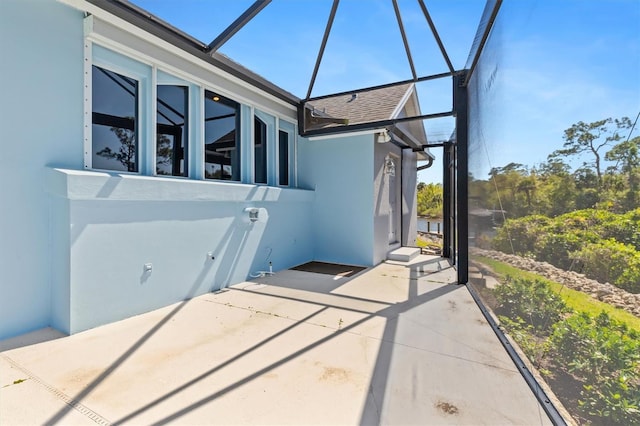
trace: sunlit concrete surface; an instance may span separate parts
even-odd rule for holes
[[[465,286],[455,285],[456,271],[440,258],[420,256],[409,264],[390,261],[349,278],[291,270],[235,286],[221,293],[204,295],[166,308],[67,337],[49,329],[0,343],[0,424],[296,424],[444,424],[531,425],[551,423],[480,312]]]

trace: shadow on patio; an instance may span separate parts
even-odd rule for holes
[[[0,355],[2,378],[0,424],[30,423],[225,424],[549,424],[549,420],[494,334],[466,288],[457,285],[455,272],[444,259],[422,257],[411,265],[389,261],[348,278],[293,270],[233,286],[227,291],[204,295],[183,303],[68,337],[5,350]],[[14,376],[27,381],[12,384]]]

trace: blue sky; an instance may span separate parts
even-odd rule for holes
[[[504,0],[484,64],[479,70],[485,78],[495,71],[495,81],[483,99],[482,124],[484,145],[473,165],[475,176],[486,177],[487,168],[515,162],[531,165],[543,162],[548,154],[562,145],[563,130],[580,121],[589,122],[605,118],[628,116],[633,120],[640,111],[640,0]],[[320,95],[407,79],[411,74],[391,0],[341,0],[312,95]],[[332,2],[328,0],[273,0],[269,5],[221,48],[221,52],[300,97],[305,97]],[[210,42],[251,4],[254,0],[133,0],[140,6],[205,43]],[[424,0],[455,68],[464,68],[484,6],[483,0]],[[416,0],[398,0],[418,76],[443,72],[447,69]],[[423,113],[440,112],[451,108],[450,79],[418,86]],[[424,123],[432,140],[444,137],[451,131],[451,120]],[[420,172],[419,181],[440,181],[442,172],[438,162],[432,169]],[[486,89],[488,82],[482,81],[478,88]],[[640,134],[637,128],[632,136]]]

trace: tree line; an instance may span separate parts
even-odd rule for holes
[[[509,219],[535,214],[553,217],[576,210],[592,208],[621,213],[634,209],[640,205],[640,137],[631,138],[627,136],[632,125],[629,117],[618,119],[609,118],[590,123],[579,122],[564,131],[564,147],[549,154],[546,162],[531,167],[513,162],[501,167],[495,167],[490,170],[488,179],[469,178],[470,206],[504,211]],[[569,163],[577,159],[584,162],[573,170]]]
[[[533,167],[512,163],[491,169],[487,180],[469,178],[470,207],[475,208],[501,211],[508,220],[494,232],[486,229],[477,236],[476,244],[514,254],[533,257],[567,270],[576,270],[601,282],[607,282],[635,293],[640,292],[640,137],[630,138],[633,125],[627,117],[619,119],[609,118],[591,123],[578,122],[564,131],[564,146],[548,155],[547,162]],[[584,160],[581,165],[572,170],[569,162],[577,158]]]

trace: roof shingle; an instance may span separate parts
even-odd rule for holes
[[[408,92],[412,87],[412,83],[409,83],[400,85],[365,91],[359,92],[356,91],[351,94],[343,95],[315,100],[310,101],[306,107],[313,107],[316,111],[328,116],[343,119],[347,119],[349,125],[369,122],[390,119],[400,103]]]

